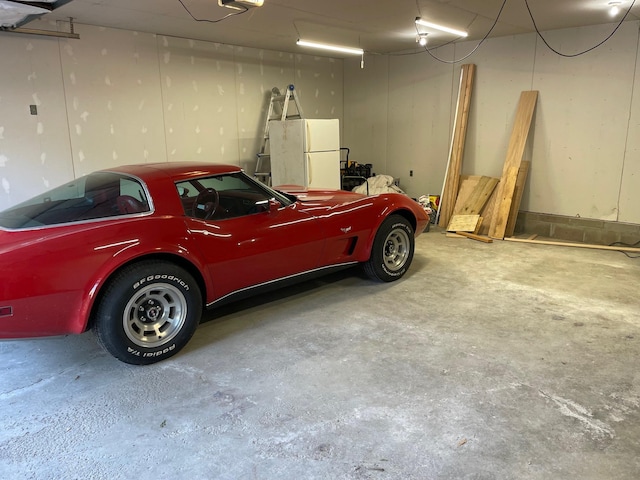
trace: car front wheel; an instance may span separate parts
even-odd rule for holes
[[[369,277],[375,280],[389,282],[401,278],[407,271],[412,261],[415,245],[414,231],[409,221],[400,215],[395,214],[390,216],[382,222],[375,236],[369,260],[364,263],[364,270]]]
[[[96,312],[94,331],[100,344],[113,356],[126,363],[142,365],[154,363],[170,357],[182,349],[190,339],[198,326],[202,313],[202,297],[197,283],[187,271],[176,265],[165,261],[148,261],[131,265],[115,275],[108,283]]]

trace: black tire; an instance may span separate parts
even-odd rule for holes
[[[188,342],[198,326],[202,313],[202,299],[200,290],[194,278],[186,271],[173,263],[162,261],[146,261],[126,267],[109,281],[96,311],[94,330],[98,340],[105,350],[118,359],[126,363],[139,365],[151,364],[169,358],[181,350]]]
[[[365,273],[373,280],[388,282],[397,280],[405,274],[411,264],[414,253],[415,244],[414,231],[408,220],[400,215],[395,214],[390,216],[383,221],[376,234],[373,244],[369,260],[363,264]]]

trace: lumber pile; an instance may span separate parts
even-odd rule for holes
[[[501,178],[482,176],[460,176],[462,150],[456,146],[455,133],[451,152],[458,150],[459,155],[451,155],[441,201],[439,216],[439,225],[446,228],[448,235],[470,238],[488,243],[493,239],[502,239],[513,236],[517,215],[520,205],[525,184],[530,167],[530,161],[522,161],[537,101],[538,91],[525,91],[521,94]],[[462,83],[464,76],[463,72],[459,102],[460,109],[460,98],[465,98]],[[451,175],[455,175],[458,182],[449,180]]]
[[[439,216],[439,225],[447,230],[446,236],[456,238],[468,238],[490,244],[495,239],[524,243],[639,253],[640,247],[611,246],[536,239],[536,234],[526,238],[517,238],[513,236],[518,212],[531,162],[522,160],[536,107],[538,95],[538,91],[525,91],[521,93],[501,178],[460,175],[468,115],[468,111],[474,68],[462,72],[459,99],[450,157],[441,200]],[[463,119],[458,124],[458,115]]]
[[[489,243],[491,243],[482,228],[488,229],[484,222],[484,218],[490,218],[486,212],[488,207],[489,199],[495,197],[493,194],[500,179],[483,176],[463,176],[460,177],[460,185],[453,212],[451,219],[447,227],[447,231],[468,238]]]

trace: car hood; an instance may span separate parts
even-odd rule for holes
[[[378,204],[380,211],[390,208],[405,207],[411,209],[418,216],[418,211],[425,212],[416,202],[414,208],[406,202],[409,198],[404,194],[391,192],[369,196],[349,191],[321,189],[308,189],[298,186],[287,185],[276,187],[277,190],[293,195],[297,198],[298,209],[314,216],[332,215],[336,212],[341,211],[347,212],[364,211]]]
[[[277,190],[294,195],[302,202],[324,202],[341,203],[350,202],[367,197],[365,195],[343,190],[317,189],[310,189],[299,186],[291,185],[277,186],[276,189]]]
[[[290,185],[276,187],[276,190],[282,191],[289,194],[294,195],[301,204],[303,209],[332,208],[361,201],[368,196],[352,192],[340,190],[316,189],[307,189],[303,187]]]

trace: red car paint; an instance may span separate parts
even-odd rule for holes
[[[234,166],[182,162],[125,166],[106,170],[135,177],[146,189],[150,211],[32,228],[15,229],[0,227],[0,338],[36,337],[84,332],[89,327],[92,309],[105,282],[124,265],[154,256],[173,259],[199,273],[206,304],[211,306],[228,295],[261,284],[334,265],[364,262],[369,258],[374,236],[381,222],[392,212],[400,212],[412,221],[417,236],[426,228],[429,218],[420,205],[407,196],[393,193],[369,197],[345,191],[304,190],[297,187],[286,187],[298,199],[289,205],[265,212],[217,221],[192,218],[186,214],[176,187],[178,182],[242,171]]]

